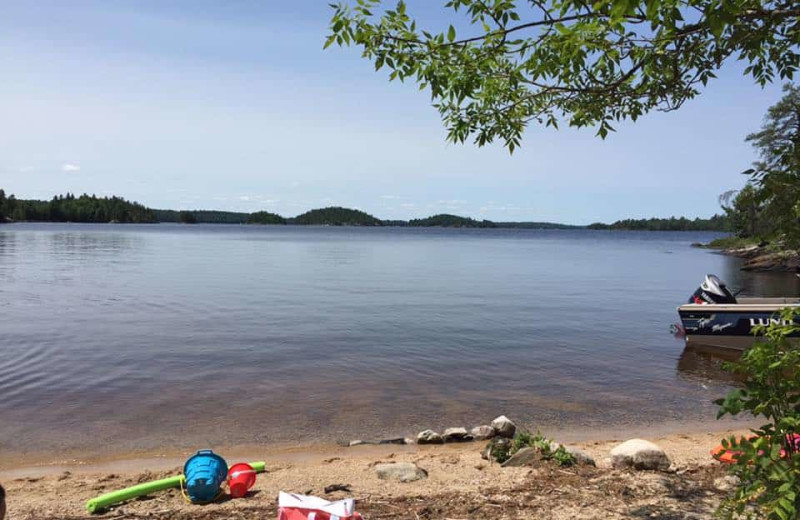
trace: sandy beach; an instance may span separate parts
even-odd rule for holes
[[[267,473],[260,476],[247,498],[200,506],[185,503],[176,489],[116,506],[95,518],[186,518],[215,519],[276,518],[278,491],[312,494],[332,500],[352,496],[358,500],[358,510],[368,519],[406,519],[597,518],[709,518],[725,493],[724,470],[708,453],[722,437],[743,432],[709,430],[678,434],[647,438],[662,447],[673,463],[669,472],[627,471],[610,468],[609,450],[632,435],[569,444],[593,456],[598,466],[562,468],[546,461],[519,468],[503,468],[480,458],[485,442],[424,446],[368,445],[348,448],[331,445],[275,447],[242,446],[216,450],[229,461],[266,460]],[[172,453],[93,461],[56,460],[27,467],[21,461],[0,471],[0,480],[7,489],[10,520],[92,518],[85,510],[84,501],[100,494],[151,480],[178,474],[186,454]],[[427,471],[428,478],[407,484],[378,479],[373,466],[387,462],[412,462]],[[334,484],[348,485],[352,491],[325,494],[324,487]]]

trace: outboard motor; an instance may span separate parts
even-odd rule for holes
[[[688,303],[703,304],[736,304],[736,297],[729,291],[725,283],[716,276],[712,274],[707,274],[704,281],[689,299]]]

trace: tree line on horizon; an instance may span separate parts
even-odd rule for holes
[[[497,222],[447,214],[438,214],[426,218],[405,220],[381,220],[363,211],[340,207],[330,207],[310,210],[291,219],[264,210],[252,213],[206,210],[174,210],[152,209],[120,197],[101,197],[85,194],[77,196],[70,193],[59,195],[48,201],[18,199],[0,189],[0,222],[18,221],[101,223],[153,223],[287,225],[372,226],[419,227],[494,228],[541,229],[583,229],[674,231],[731,231],[730,217],[718,214],[708,219],[689,219],[672,217],[668,219],[624,219],[610,224],[596,223],[586,226],[579,226],[547,222]]]
[[[726,215],[717,214],[707,219],[696,218],[692,219],[681,217],[638,219],[629,219],[619,220],[611,224],[597,223],[590,224],[587,228],[598,230],[636,230],[659,231],[711,231],[728,232],[733,231],[730,218]]]
[[[77,197],[71,193],[55,196],[49,201],[30,200],[18,199],[12,194],[7,196],[4,190],[0,188],[0,222],[10,221],[39,221],[54,222],[107,223],[111,222],[126,223],[156,223],[154,212],[143,205],[114,196],[110,197],[101,197],[85,194]]]

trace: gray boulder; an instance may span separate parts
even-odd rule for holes
[[[516,432],[516,427],[515,423],[502,414],[491,422],[491,426],[494,430],[496,436],[500,437],[509,438],[513,438]]]
[[[417,444],[423,445],[424,444],[443,444],[444,440],[441,435],[431,430],[426,430],[419,433],[417,437]]]
[[[474,440],[487,440],[492,438],[496,435],[493,427],[486,425],[482,425],[474,428],[470,431],[470,435],[472,436]]]
[[[503,467],[516,467],[527,466],[538,460],[538,452],[533,448],[527,447],[519,450],[506,461],[500,465]]]
[[[670,465],[670,460],[662,449],[655,444],[645,440],[639,439],[632,439],[618,445],[610,451],[612,466],[617,469],[633,468],[639,470],[656,470],[665,471],[669,469]]]
[[[469,434],[465,428],[459,427],[445,429],[443,434],[443,438],[445,442],[463,442],[472,440],[472,438]]]
[[[375,470],[379,479],[386,480],[390,480],[400,482],[411,482],[427,478],[428,475],[426,471],[412,463],[401,462],[399,463],[394,463],[376,464]]]

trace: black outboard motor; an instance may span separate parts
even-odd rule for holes
[[[736,304],[736,297],[729,291],[725,283],[716,276],[712,274],[708,274],[702,284],[693,294],[689,299],[688,303],[703,304]]]

